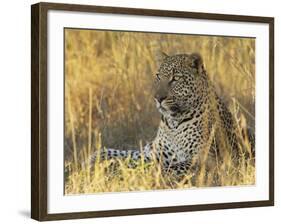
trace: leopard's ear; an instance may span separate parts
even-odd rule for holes
[[[190,55],[191,61],[191,66],[194,68],[198,69],[202,67],[203,63],[203,61],[201,55],[198,53],[193,53]]]
[[[156,56],[155,54],[157,62],[159,65],[169,56],[167,54],[162,51],[160,51],[156,52]]]

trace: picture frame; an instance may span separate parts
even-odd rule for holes
[[[274,18],[270,17],[231,15],[196,12],[172,11],[149,9],[125,8],[68,4],[46,3],[39,3],[31,6],[31,93],[31,187],[31,218],[41,221],[68,219],[73,219],[118,216],[179,212],[196,211],[267,206],[274,206]],[[58,103],[63,108],[63,100],[57,95],[62,96],[51,87],[64,89],[64,86],[51,75],[55,68],[64,78],[63,69],[65,65],[60,65],[62,69],[57,68],[52,61],[51,47],[61,50],[59,54],[64,59],[64,50],[56,45],[55,41],[59,40],[63,44],[64,33],[60,31],[58,35],[51,30],[54,23],[63,25],[54,28],[64,30],[65,27],[74,27],[70,24],[75,20],[77,15],[82,15],[88,18],[97,15],[102,15],[101,21],[110,16],[114,20],[118,19],[118,24],[110,23],[104,28],[102,24],[95,29],[114,30],[128,30],[125,28],[121,29],[122,23],[135,17],[140,20],[149,18],[157,24],[161,20],[176,22],[181,20],[186,21],[204,22],[223,23],[227,26],[231,26],[235,23],[241,27],[241,32],[247,28],[243,28],[243,23],[263,27],[257,31],[257,35],[263,31],[267,31],[262,38],[254,36],[258,41],[257,45],[263,46],[268,56],[264,65],[268,75],[263,77],[266,81],[261,83],[261,87],[265,87],[267,96],[265,103],[259,103],[267,112],[264,132],[266,147],[266,161],[262,164],[266,167],[266,174],[264,178],[264,189],[262,199],[256,198],[237,201],[217,202],[204,202],[187,204],[174,202],[170,204],[163,202],[163,206],[155,206],[152,202],[140,207],[132,207],[128,204],[120,207],[105,209],[105,207],[94,210],[85,209],[81,210],[76,210],[69,205],[60,204],[57,199],[53,199],[53,189],[60,188],[52,177],[52,172],[57,172],[62,180],[63,174],[63,161],[61,161],[61,172],[55,169],[52,148],[63,153],[63,144],[58,149],[52,142],[57,141],[54,137],[50,128],[50,115],[55,128],[60,121],[63,128],[63,121],[54,119],[54,117],[63,117],[63,114],[59,115],[55,104],[50,107],[54,98],[59,98]],[[147,24],[136,26],[135,31],[143,31],[154,32],[152,24],[150,28]],[[96,198],[109,201],[114,194],[99,194]],[[51,204],[58,204],[62,209],[58,209],[58,212],[50,211]],[[69,26],[65,26],[65,21],[57,18],[67,18],[69,14]],[[79,196],[75,195],[75,202],[79,201],[81,196],[85,199],[88,195]],[[122,193],[112,201],[113,204],[122,198]],[[232,30],[234,36],[240,36],[239,30]],[[149,198],[155,193],[150,191],[142,194],[149,194]],[[208,35],[200,31],[191,34],[197,34]],[[183,198],[185,191],[179,191]],[[261,120],[256,119],[256,127]],[[85,30],[89,24],[82,25]],[[60,197],[70,197],[65,194]],[[267,82],[267,86],[262,86]],[[54,12],[55,16],[50,15]],[[257,166],[263,163],[262,161]]]

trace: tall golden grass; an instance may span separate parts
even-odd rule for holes
[[[159,65],[155,59],[156,52],[163,51],[170,55],[174,54],[196,52],[201,54],[210,79],[215,86],[218,95],[222,97],[229,107],[241,129],[247,125],[254,131],[255,113],[255,40],[250,38],[242,38],[207,36],[124,32],[66,29],[65,34],[65,194],[105,192],[130,191],[212,186],[212,172],[207,175],[203,171],[196,177],[189,175],[179,181],[172,176],[163,174],[158,163],[154,160],[149,164],[144,164],[141,159],[136,169],[128,168],[129,158],[124,161],[97,161],[94,165],[94,169],[90,167],[90,158],[94,151],[107,147],[121,149],[138,149],[155,137],[160,118],[160,114],[155,107],[153,99],[153,79]],[[247,185],[255,183],[255,164],[245,157],[243,162],[238,167],[239,175],[232,175],[235,168],[230,164],[223,164],[220,168],[220,185]],[[249,147],[249,143],[245,142],[246,146]]]

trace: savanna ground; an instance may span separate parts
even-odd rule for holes
[[[155,56],[160,50],[170,55],[175,54],[196,52],[201,54],[210,79],[214,83],[217,92],[224,100],[233,114],[238,124],[248,125],[254,132],[255,116],[255,40],[250,38],[242,38],[144,33],[65,29],[65,189],[65,194],[130,191],[196,187],[204,187],[211,186],[210,182],[202,180],[202,173],[196,178],[187,175],[183,180],[177,181],[171,176],[164,176],[161,172],[160,166],[155,161],[149,164],[144,164],[141,160],[138,167],[133,169],[127,166],[128,160],[115,162],[118,166],[112,166],[112,161],[96,162],[91,169],[90,165],[90,157],[94,152],[106,147],[121,149],[136,149],[140,148],[155,137],[160,118],[153,99],[153,79],[158,67]],[[221,180],[221,186],[255,184],[255,167],[254,163],[245,158],[243,163],[239,167],[239,177],[232,175],[231,163],[220,168]]]

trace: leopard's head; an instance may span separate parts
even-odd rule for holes
[[[202,58],[200,55],[195,53],[191,54],[182,54],[170,56],[163,53],[162,52],[160,60],[160,66],[156,75],[155,80],[155,99],[157,108],[164,117],[167,116],[174,118],[180,117],[189,112],[195,109],[202,104],[204,96],[204,90],[206,93],[207,83],[207,77],[204,68]]]

